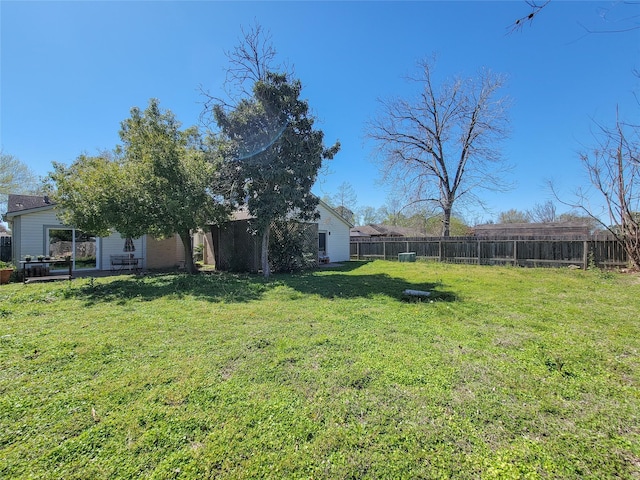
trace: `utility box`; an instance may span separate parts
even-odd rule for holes
[[[416,260],[416,253],[414,252],[407,252],[405,253],[399,253],[398,256],[398,261],[401,262],[415,262]]]

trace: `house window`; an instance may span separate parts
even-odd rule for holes
[[[72,256],[73,270],[90,269],[97,269],[97,237],[93,235],[71,228],[48,228],[47,232],[48,254],[55,257],[59,257]]]

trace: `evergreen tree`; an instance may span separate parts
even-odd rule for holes
[[[232,200],[240,206],[246,206],[253,219],[253,227],[262,240],[262,268],[265,278],[270,275],[269,259],[269,236],[272,223],[294,216],[303,221],[315,220],[318,199],[310,193],[323,160],[332,158],[340,148],[339,142],[327,149],[323,144],[323,131],[314,128],[314,117],[310,114],[308,103],[300,98],[302,86],[300,80],[291,80],[287,74],[268,72],[263,78],[255,82],[252,97],[240,101],[234,109],[226,110],[221,104],[214,106],[214,114],[224,139],[225,170],[233,184]]]

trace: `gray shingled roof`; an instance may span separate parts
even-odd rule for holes
[[[29,195],[21,195],[9,194],[7,204],[7,214],[39,208],[54,205],[47,196],[37,195],[39,196]]]

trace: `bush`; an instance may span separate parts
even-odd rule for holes
[[[194,261],[197,262],[201,262],[203,261],[204,249],[204,244],[199,244],[194,247],[193,252]]]
[[[270,266],[273,272],[294,272],[310,268],[316,265],[317,257],[317,242],[315,225],[291,221],[289,222],[277,222],[272,225],[269,250],[270,254]]]

